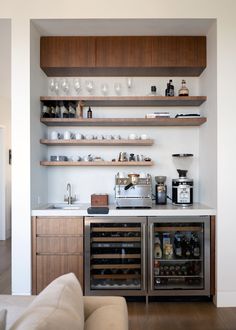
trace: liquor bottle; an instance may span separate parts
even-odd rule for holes
[[[69,112],[67,108],[63,105],[64,106],[61,106],[60,110],[61,108],[61,114],[62,118],[69,118]]]
[[[75,118],[76,110],[72,105],[69,105],[69,111],[68,112],[69,118]]]
[[[157,96],[158,94],[157,93],[157,89],[155,85],[151,86],[151,92],[147,95],[152,96]]]
[[[174,87],[172,83],[172,80],[169,80],[169,83],[167,83],[167,87],[165,91],[165,96],[174,96]]]
[[[181,240],[180,236],[175,236],[174,246],[175,252],[176,259],[177,258],[182,258],[183,254],[182,256],[182,247]]]
[[[189,91],[187,87],[186,86],[186,82],[183,78],[182,83],[182,85],[180,89],[179,90],[178,95],[181,96],[189,96]]]
[[[50,112],[50,111],[49,107],[48,107],[44,105],[42,111],[42,117],[45,118],[50,118],[51,117]]]
[[[162,258],[162,252],[160,238],[158,234],[155,238],[154,243],[154,258],[158,258],[158,259]]]
[[[90,107],[89,108],[87,112],[87,118],[92,118],[92,111]]]
[[[193,237],[193,241],[192,252],[193,258],[200,258],[200,242],[199,238],[197,234],[196,233]]]

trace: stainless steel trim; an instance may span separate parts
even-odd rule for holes
[[[152,222],[149,226],[149,267],[150,271],[149,278],[149,282],[150,290],[153,291],[153,224]]]
[[[146,225],[147,224],[143,223],[141,225],[142,230],[141,233],[141,246],[142,252],[141,250],[142,257],[141,261],[142,265],[142,290],[145,291],[146,289],[146,254],[145,256],[146,252]]]

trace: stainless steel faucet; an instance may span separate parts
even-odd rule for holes
[[[71,185],[69,182],[67,185],[68,199],[68,203],[69,205],[72,204],[72,198],[71,189]]]

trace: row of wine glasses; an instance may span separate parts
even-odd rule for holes
[[[56,95],[59,95],[61,91],[64,95],[69,95],[72,87],[76,93],[76,94],[80,94],[83,87],[80,79],[79,78],[75,78],[74,77],[73,82],[67,78],[51,78],[49,81],[49,90]],[[95,93],[96,87],[95,82],[92,80],[85,80],[85,88],[89,95],[93,95]],[[116,95],[121,95],[122,93],[122,89],[125,87],[119,82],[115,82],[113,87]],[[101,82],[100,87],[101,94],[105,96],[109,94],[109,84],[107,83],[102,83]],[[126,86],[129,92],[133,87],[133,78],[126,78]]]

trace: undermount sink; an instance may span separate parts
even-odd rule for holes
[[[67,204],[55,204],[51,205],[47,208],[50,209],[56,209],[60,210],[58,209],[65,210],[76,210],[80,209],[80,206],[75,204],[73,205],[72,203],[71,205]]]

